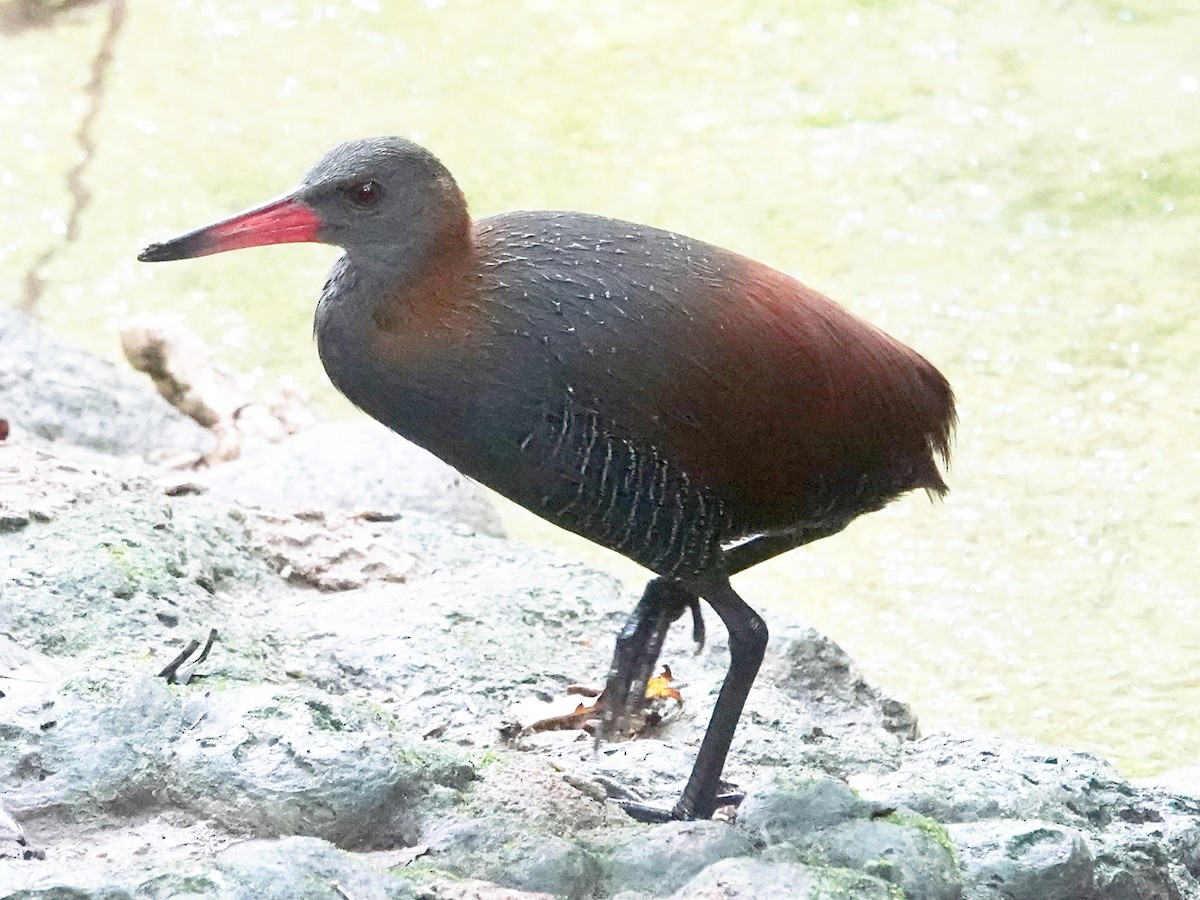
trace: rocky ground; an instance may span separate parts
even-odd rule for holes
[[[1200,801],[1184,776],[1169,790],[1128,783],[1107,763],[1086,754],[982,735],[919,735],[911,710],[866,683],[837,645],[807,628],[773,621],[769,656],[738,733],[726,776],[748,795],[732,820],[641,826],[605,798],[614,784],[667,804],[685,779],[728,657],[716,626],[698,657],[681,626],[663,654],[681,685],[683,708],[658,730],[598,749],[581,731],[516,732],[528,709],[576,684],[602,682],[614,632],[636,599],[609,577],[503,538],[486,501],[469,482],[370,423],[323,425],[214,469],[183,473],[156,463],[204,453],[212,436],[177,413],[135,376],[53,343],[18,314],[0,310],[0,418],[9,424],[0,455],[0,898],[172,898],[698,898],[1200,898]],[[190,644],[216,630],[209,658],[184,660],[171,684],[158,673]]]

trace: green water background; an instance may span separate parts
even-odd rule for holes
[[[312,246],[272,248],[153,268],[133,261],[141,245],[262,201],[289,187],[334,142],[371,133],[402,133],[431,147],[454,171],[478,215],[515,208],[573,208],[651,223],[724,245],[797,275],[922,351],[953,380],[962,414],[949,496],[941,505],[915,494],[837,536],[738,576],[737,588],[770,616],[803,619],[835,637],[879,685],[915,705],[925,729],[978,728],[1090,749],[1134,776],[1200,762],[1200,547],[1200,351],[1200,2],[1076,0],[591,3],[479,0],[279,2],[271,0],[108,0],[27,23],[26,2],[0,3],[0,303],[31,303],[53,333],[116,360],[118,328],[134,313],[173,310],[212,343],[223,362],[270,377],[293,372],[330,415],[353,415],[326,384],[310,340],[313,303],[335,250]],[[513,533],[595,561],[639,584],[637,568],[508,508]]]

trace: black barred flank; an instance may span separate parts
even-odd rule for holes
[[[546,414],[541,435],[531,433],[523,443],[523,453],[544,454],[553,468],[552,489],[542,499],[542,515],[559,526],[584,535],[665,576],[700,574],[716,560],[727,524],[721,502],[652,446],[641,447],[623,436],[593,408],[579,408],[570,398],[556,410]]]

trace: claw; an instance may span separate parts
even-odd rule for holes
[[[690,821],[698,818],[693,811],[680,802],[670,809],[648,804],[632,799],[619,799],[617,803],[630,817],[640,822],[651,824],[660,824],[672,821]],[[728,806],[738,807],[745,798],[744,792],[733,790],[720,792],[716,798],[717,808]]]
[[[632,801],[619,801],[617,805],[621,807],[628,815],[636,821],[649,824],[660,824],[677,820],[673,810]]]

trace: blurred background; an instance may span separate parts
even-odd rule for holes
[[[1195,0],[849,0],[556,3],[549,0],[331,0],[315,3],[268,0],[0,1],[0,302],[30,310],[56,336],[118,361],[118,329],[135,313],[173,310],[208,340],[221,361],[239,370],[296,374],[328,417],[357,416],[327,385],[310,338],[313,307],[335,249],[297,244],[157,267],[134,262],[140,246],[258,203],[287,189],[333,144],[352,137],[396,132],[429,146],[454,172],[478,216],[515,208],[572,208],[653,224],[726,246],[796,275],[917,348],[952,379],[962,415],[946,502],[914,495],[830,538],[738,576],[737,589],[769,616],[806,620],[838,640],[877,684],[916,707],[924,729],[987,729],[1095,751],[1133,777],[1200,762],[1200,401],[1196,387],[1200,366],[1200,3]],[[639,590],[646,572],[508,507],[511,533],[608,568]]]

